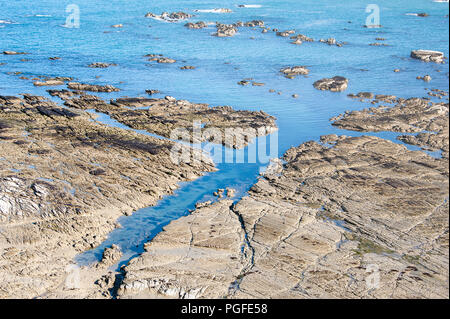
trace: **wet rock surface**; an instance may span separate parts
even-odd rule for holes
[[[41,97],[26,95],[22,98],[11,96],[0,96],[0,142],[2,150],[0,164],[0,226],[2,235],[0,239],[0,298],[20,298],[82,297],[105,298],[104,291],[99,293],[94,284],[104,270],[80,269],[83,280],[81,290],[66,289],[65,281],[70,271],[78,269],[70,267],[76,254],[96,246],[102,242],[107,234],[117,227],[116,219],[126,213],[155,204],[163,196],[172,193],[180,181],[186,181],[188,176],[193,179],[215,168],[209,163],[172,164],[169,153],[174,143],[117,128],[109,127],[92,121],[91,115],[81,110],[63,108]]]

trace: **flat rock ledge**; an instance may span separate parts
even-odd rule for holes
[[[412,58],[421,60],[425,62],[427,62],[444,63],[446,58],[445,59],[444,53],[439,51],[425,50],[414,50],[410,53]]]
[[[432,151],[441,151],[443,157],[449,159],[449,103],[435,103],[423,98],[395,99],[390,98],[391,102],[395,101],[395,105],[391,107],[381,105],[377,107],[366,108],[362,110],[349,112],[338,116],[332,119],[333,125],[343,129],[365,132],[375,132],[390,131],[407,134],[403,135],[399,135],[398,139],[408,144],[419,146],[425,150]],[[375,96],[377,98],[390,97],[388,96]]]

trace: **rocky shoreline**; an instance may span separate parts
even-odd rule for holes
[[[68,99],[78,95],[79,100],[66,103],[71,108],[63,108],[42,97],[26,95],[22,98],[11,96],[0,96],[0,142],[2,146],[0,165],[0,229],[2,235],[0,241],[0,298],[62,298],[110,298],[109,286],[94,284],[101,278],[107,277],[110,285],[113,275],[106,267],[117,253],[111,254],[93,270],[92,266],[82,268],[83,286],[78,290],[65,290],[64,281],[67,276],[67,269],[73,262],[75,255],[100,244],[108,233],[118,226],[116,219],[144,207],[155,205],[164,195],[172,194],[180,182],[193,180],[204,174],[215,170],[214,164],[202,157],[203,161],[176,164],[171,161],[170,152],[176,142],[143,135],[131,131],[99,124],[92,115],[83,110],[89,109],[129,111],[141,103],[147,104],[148,100],[120,98],[109,104],[93,96],[88,96],[83,93],[64,90],[49,93]],[[250,112],[241,114],[230,107],[213,113],[225,114],[226,118],[219,118],[223,126],[234,117],[243,128],[255,122]],[[211,118],[207,105],[202,105],[196,119],[205,121]],[[183,117],[197,111],[196,106],[184,110]],[[261,119],[265,118],[274,123],[273,118],[265,117],[256,112]],[[160,107],[166,107],[169,100],[165,99]],[[177,108],[174,102],[169,106],[180,111],[182,107]],[[158,105],[158,98],[150,101]],[[119,121],[128,122],[118,115]]]
[[[321,142],[308,142],[287,151],[283,159],[287,162],[282,166],[277,161],[252,188],[248,194],[236,203],[226,198],[212,204],[203,205],[188,216],[172,222],[165,230],[145,246],[146,252],[131,261],[124,269],[124,278],[118,291],[118,298],[448,298],[449,188],[448,156],[436,159],[420,151],[409,151],[406,147],[380,138],[367,136],[355,137],[331,135],[321,137]],[[420,99],[411,99],[402,104],[413,108],[426,127],[437,123],[436,116],[426,116],[435,106],[425,106]],[[379,275],[379,286],[374,289],[367,288],[367,278],[375,269]],[[370,126],[372,113],[360,112],[358,119]],[[417,125],[413,118],[405,114],[399,117],[408,125]],[[444,104],[441,115],[448,123],[448,104]],[[348,129],[354,116],[349,113],[344,119]],[[444,149],[448,149],[448,136],[442,140]],[[383,113],[385,108],[381,107],[370,112]]]

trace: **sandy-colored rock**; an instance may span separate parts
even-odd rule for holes
[[[107,291],[99,292],[94,283],[105,270],[79,269],[72,265],[75,255],[100,244],[109,232],[117,227],[117,218],[138,209],[155,204],[163,196],[173,193],[179,182],[188,180],[185,176],[195,178],[215,169],[211,163],[173,163],[170,159],[170,151],[175,143],[96,123],[89,114],[81,110],[62,108],[44,98],[26,95],[22,98],[11,96],[0,96],[0,215],[0,298],[22,298],[83,297],[104,298],[109,295]],[[80,270],[81,290],[68,290],[65,284],[68,274]]]
[[[371,131],[375,132],[390,131],[404,133],[414,133],[414,135],[403,135],[398,138],[409,144],[418,145],[430,150],[441,150],[444,157],[448,158],[449,148],[449,127],[448,123],[449,113],[449,103],[437,103],[431,102],[425,99],[415,98],[405,100],[397,100],[397,104],[392,107],[380,107],[349,112],[334,119],[333,125],[345,129],[367,132]]]

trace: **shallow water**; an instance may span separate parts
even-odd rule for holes
[[[80,8],[80,28],[65,28],[67,2],[47,0],[33,2],[0,0],[0,50],[26,51],[32,54],[0,57],[0,87],[0,95],[16,95],[24,92],[47,96],[45,87],[34,87],[31,82],[6,72],[20,72],[26,76],[71,76],[82,82],[97,84],[111,84],[120,88],[121,92],[98,95],[106,99],[122,96],[146,96],[145,89],[159,89],[165,95],[211,105],[230,105],[237,109],[262,110],[277,117],[279,142],[278,155],[282,154],[290,147],[326,134],[362,135],[358,133],[340,130],[330,125],[329,118],[346,111],[370,106],[348,98],[346,94],[367,91],[382,94],[392,94],[400,97],[427,96],[425,88],[448,90],[448,66],[422,62],[408,58],[412,49],[427,49],[443,51],[448,57],[448,3],[439,3],[428,0],[379,0],[381,29],[362,28],[368,15],[365,11],[367,1],[346,1],[338,6],[331,0],[276,0],[262,0],[247,2],[261,7],[237,8],[246,2],[229,1],[166,0],[162,1],[111,1],[100,3],[84,0],[74,1]],[[243,193],[254,183],[263,164],[219,164],[219,170],[191,183],[184,184],[175,194],[162,200],[157,207],[143,209],[131,217],[124,217],[120,221],[124,228],[114,231],[101,248],[116,242],[125,250],[125,259],[140,251],[143,242],[156,234],[170,221],[188,213],[198,200],[208,199],[217,188],[236,187]],[[215,30],[214,25],[202,30],[190,30],[182,26],[187,22],[171,23],[144,18],[145,13],[203,10],[209,10],[223,7],[232,9],[234,13],[198,12],[190,21],[200,21],[229,23],[261,19],[271,28],[291,29],[316,39],[332,37],[349,43],[341,48],[316,42],[292,46],[289,39],[278,37],[273,33],[261,34],[260,29],[240,28],[238,34],[231,38],[218,38],[210,36]],[[318,79],[337,75],[350,78],[349,89],[341,94],[314,90],[312,83]],[[311,72],[309,77],[284,78],[278,72],[281,68],[289,65],[307,65]],[[160,53],[177,60],[176,64],[159,64],[147,61],[143,56],[150,53]],[[241,87],[235,83],[245,78],[252,78],[267,85],[261,87]],[[106,69],[91,69],[86,66],[93,62],[111,62],[119,65]],[[100,256],[100,248],[79,258],[86,263]],[[375,37],[386,38],[387,47],[374,47],[367,44],[376,42]],[[434,78],[428,83],[415,78],[427,74]],[[395,141],[396,134],[378,133],[378,135]],[[407,14],[427,12],[430,17],[423,18]],[[195,65],[196,70],[179,70],[182,65]],[[282,95],[270,93],[269,89],[282,90]],[[49,61],[52,56],[60,56],[61,60]],[[110,25],[123,24],[123,28],[111,28]],[[295,93],[300,96],[297,100],[290,96]],[[397,68],[402,69],[398,74],[392,71]],[[22,62],[23,57],[30,61]]]

